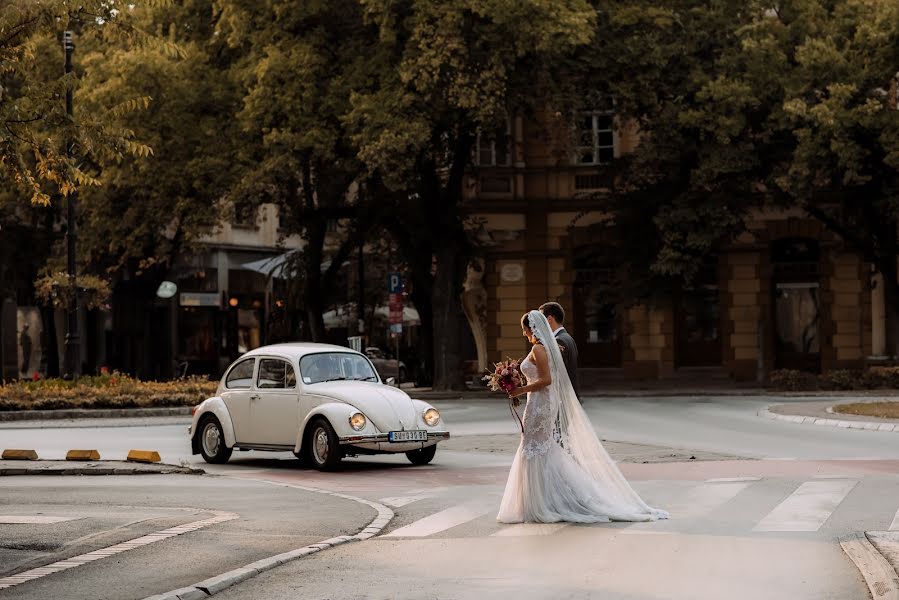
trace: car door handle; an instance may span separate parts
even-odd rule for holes
[[[259,397],[261,396],[253,394],[255,395],[251,395],[250,398],[252,400],[257,400],[261,398]]]

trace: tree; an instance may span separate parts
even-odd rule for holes
[[[127,161],[121,153],[93,158],[92,165],[99,186],[84,190],[81,222],[82,260],[113,274],[128,270],[131,277],[145,277],[153,290],[166,275],[178,256],[190,249],[222,220],[220,200],[234,183],[231,157],[241,135],[234,119],[241,105],[237,85],[228,77],[231,64],[239,58],[214,32],[211,0],[187,0],[176,5],[145,9],[131,15],[136,27],[157,32],[169,45],[138,45],[110,52],[95,43],[84,52],[81,62],[84,69],[79,103],[88,113],[136,96],[152,99],[144,111],[125,113],[118,119],[123,132],[150,145],[155,153],[141,161]]]
[[[433,387],[446,389],[461,384],[461,289],[471,249],[464,225],[467,210],[463,202],[463,176],[470,163],[474,141],[479,130],[491,131],[510,114],[546,102],[555,90],[551,79],[573,48],[586,44],[593,36],[594,9],[584,0],[518,2],[514,1],[430,0],[367,0],[362,3],[367,21],[377,26],[379,41],[366,65],[375,81],[372,89],[355,92],[349,117],[360,158],[383,188],[382,198],[392,198],[392,209],[384,224],[394,237],[410,266],[412,284],[411,297],[422,318],[422,342],[429,351],[424,358],[425,373],[433,373]]]
[[[7,224],[5,232],[28,236],[31,249],[26,262],[18,262],[15,271],[27,264],[30,281],[37,279],[40,269],[52,268],[45,260],[53,260],[53,246],[62,239],[57,212],[63,200],[81,189],[99,185],[96,168],[98,162],[151,155],[153,150],[122,125],[122,119],[150,102],[146,96],[114,97],[107,105],[77,106],[73,117],[67,114],[64,98],[68,90],[78,95],[84,71],[76,60],[74,73],[65,74],[62,68],[63,52],[61,41],[63,30],[73,31],[76,46],[82,52],[91,48],[154,49],[175,55],[178,49],[166,40],[146,32],[136,25],[135,17],[144,13],[143,6],[166,4],[163,0],[135,1],[123,12],[104,0],[78,2],[25,0],[12,2],[0,1],[0,81],[0,178],[5,184],[5,193],[0,199]],[[53,310],[46,308],[43,312],[47,343],[48,373],[57,374]],[[14,260],[15,253],[3,253],[3,259]],[[65,277],[59,286],[71,280]]]
[[[244,92],[239,118],[244,145],[237,168],[241,179],[229,194],[242,210],[253,210],[264,201],[279,205],[284,235],[300,234],[304,246],[295,256],[301,267],[295,277],[308,337],[317,342],[325,339],[323,315],[334,293],[339,270],[370,229],[372,220],[365,217],[366,201],[365,175],[353,149],[343,119],[349,110],[350,95],[369,86],[368,62],[375,31],[362,20],[362,10],[357,0],[341,0],[324,3],[298,3],[282,0],[266,3],[250,1],[220,2],[219,26],[230,44],[246,53],[246,60],[235,67],[235,76],[242,84]]]
[[[892,323],[899,321],[899,289],[896,276],[897,172],[899,165],[899,114],[895,109],[895,75],[899,59],[899,8],[895,4],[852,0],[794,0],[777,4],[721,0],[712,3],[674,2],[662,7],[644,0],[603,4],[597,44],[585,56],[581,78],[602,75],[622,120],[638,123],[642,142],[633,154],[620,162],[615,193],[607,201],[619,216],[614,221],[641,233],[632,240],[646,263],[635,262],[634,273],[646,268],[650,275],[690,280],[704,257],[744,229],[749,210],[767,205],[800,206],[853,246],[883,274]]]
[[[77,76],[63,74],[61,40],[63,30],[73,30],[81,41],[169,47],[165,42],[134,27],[131,21],[131,10],[121,11],[105,0],[86,0],[74,6],[63,0],[3,0],[0,5],[0,61],[3,65],[0,82],[0,171],[5,181],[24,187],[35,204],[48,204],[53,195],[67,196],[79,186],[97,183],[79,164],[85,153],[104,155],[123,153],[146,157],[152,150],[116,126],[116,116],[145,103],[147,99],[139,98],[94,112],[82,112],[72,120],[67,116],[63,99],[67,88],[77,87]],[[68,143],[75,144],[74,159],[67,156],[63,147]]]

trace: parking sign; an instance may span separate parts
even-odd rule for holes
[[[403,289],[403,284],[401,274],[397,272],[393,272],[389,274],[388,281],[389,293],[393,294],[398,293],[402,293]]]

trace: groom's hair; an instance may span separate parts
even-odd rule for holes
[[[552,316],[559,325],[563,325],[565,317],[565,311],[559,303],[555,302],[548,302],[543,304],[538,308],[546,317]]]

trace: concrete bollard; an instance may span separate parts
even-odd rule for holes
[[[71,461],[83,461],[100,460],[100,455],[98,450],[92,449],[90,450],[69,450],[66,456],[66,460]]]
[[[161,461],[161,457],[157,451],[137,450],[132,449],[128,452],[127,461],[136,462],[152,463]]]
[[[38,456],[35,450],[31,449],[5,449],[0,457],[5,460],[37,460]]]

